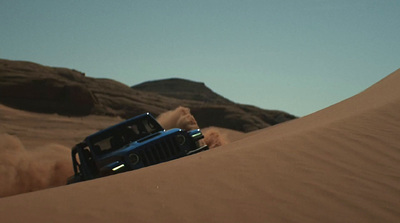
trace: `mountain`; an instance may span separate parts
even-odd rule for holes
[[[88,77],[83,73],[72,69],[51,67],[29,62],[4,60],[0,58],[0,103],[12,107],[25,110],[44,113],[56,113],[71,116],[83,116],[91,114],[114,116],[120,116],[124,118],[128,118],[145,112],[149,112],[156,116],[166,111],[174,109],[179,106],[184,106],[190,108],[200,127],[217,126],[247,132],[263,128],[296,118],[296,117],[285,112],[272,110],[265,110],[253,106],[237,104],[215,93],[203,83],[180,79],[171,79],[148,82],[132,87],[113,80]]]
[[[50,67],[28,62],[0,60],[0,102],[8,106],[30,111],[48,113],[58,113],[63,115],[80,116],[92,114],[115,116],[119,116],[127,118],[145,112],[150,111],[155,114],[159,114],[167,109],[174,109],[173,105],[165,104],[159,105],[158,101],[166,101],[165,97],[148,93],[144,93],[134,90],[127,86],[119,82],[109,79],[102,79],[86,77],[84,73],[71,69]]]
[[[171,79],[158,80],[145,82],[134,86],[131,88],[138,90],[157,93],[164,96],[184,100],[190,100],[197,101],[205,103],[220,104],[232,104],[231,101],[214,92],[203,83],[177,78],[169,78]]]
[[[192,113],[196,118],[200,124],[200,126],[217,126],[247,132],[263,128],[293,119],[297,117],[281,111],[262,109],[254,106],[235,103],[214,92],[203,83],[194,81],[176,78],[169,79],[150,81],[139,84],[132,87],[134,89],[154,93],[176,99],[185,101],[184,105],[190,107]]]

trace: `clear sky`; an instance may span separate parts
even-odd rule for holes
[[[400,0],[269,0],[257,1],[235,0],[172,0],[117,0],[113,1],[105,0],[0,0],[0,59],[25,60],[51,66],[65,67],[85,72],[87,76],[111,78],[131,86],[149,80],[177,77],[203,82],[216,92],[236,102],[255,105],[262,108],[283,110],[299,116],[303,116],[324,108],[354,95],[375,83],[400,67]]]

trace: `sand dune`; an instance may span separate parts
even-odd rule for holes
[[[122,119],[113,117],[95,116],[90,116],[83,118],[74,118],[57,115],[55,114],[51,115],[22,111],[0,105],[0,149],[0,198],[13,195],[65,185],[67,178],[73,174],[71,159],[70,155],[71,147],[81,141],[88,135],[121,121]],[[189,130],[199,128],[195,119],[190,113],[190,109],[183,107],[179,107],[174,110],[163,113],[157,118],[164,128],[168,129],[173,128],[180,128]],[[203,131],[205,137],[204,141],[211,148],[216,148],[229,142],[228,135],[246,135],[243,133],[215,128],[208,128]]]
[[[65,179],[73,174],[70,153],[70,148],[75,144],[82,140],[85,136],[122,120],[118,118],[114,118],[98,116],[91,116],[84,119],[80,118],[71,118],[54,114],[50,115],[21,111],[0,105],[0,197],[8,196],[63,185],[65,185]]]
[[[311,115],[255,132],[215,150],[211,150],[170,162],[138,170],[96,180],[29,193],[0,199],[0,214],[5,222],[186,222],[400,222],[400,216],[400,114],[400,69],[370,88],[355,96]]]
[[[48,188],[65,184],[65,177],[73,174],[71,167],[70,148],[55,144],[48,144],[39,149],[31,150],[27,150],[22,143],[17,137],[5,134],[1,134],[0,137],[1,158],[0,159],[0,173],[1,177],[0,186],[0,196],[5,196],[38,190]]]

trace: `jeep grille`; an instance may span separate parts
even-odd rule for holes
[[[142,161],[144,166],[148,166],[156,164],[174,159],[180,157],[182,153],[180,148],[178,146],[173,138],[169,138],[161,140],[160,140],[156,143],[155,144],[147,145],[140,151],[138,153],[139,156]]]

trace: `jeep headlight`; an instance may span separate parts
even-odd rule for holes
[[[200,130],[201,129],[197,129],[195,130],[191,130],[189,133],[189,135],[194,139],[192,140],[196,141],[200,140],[204,138],[204,136]]]
[[[138,155],[134,153],[130,153],[132,154],[129,154],[129,160],[131,161],[132,165],[137,165],[135,164],[139,163],[140,159]]]
[[[180,145],[184,145],[186,141],[186,140],[185,136],[184,136],[180,134],[175,137],[176,142]]]

